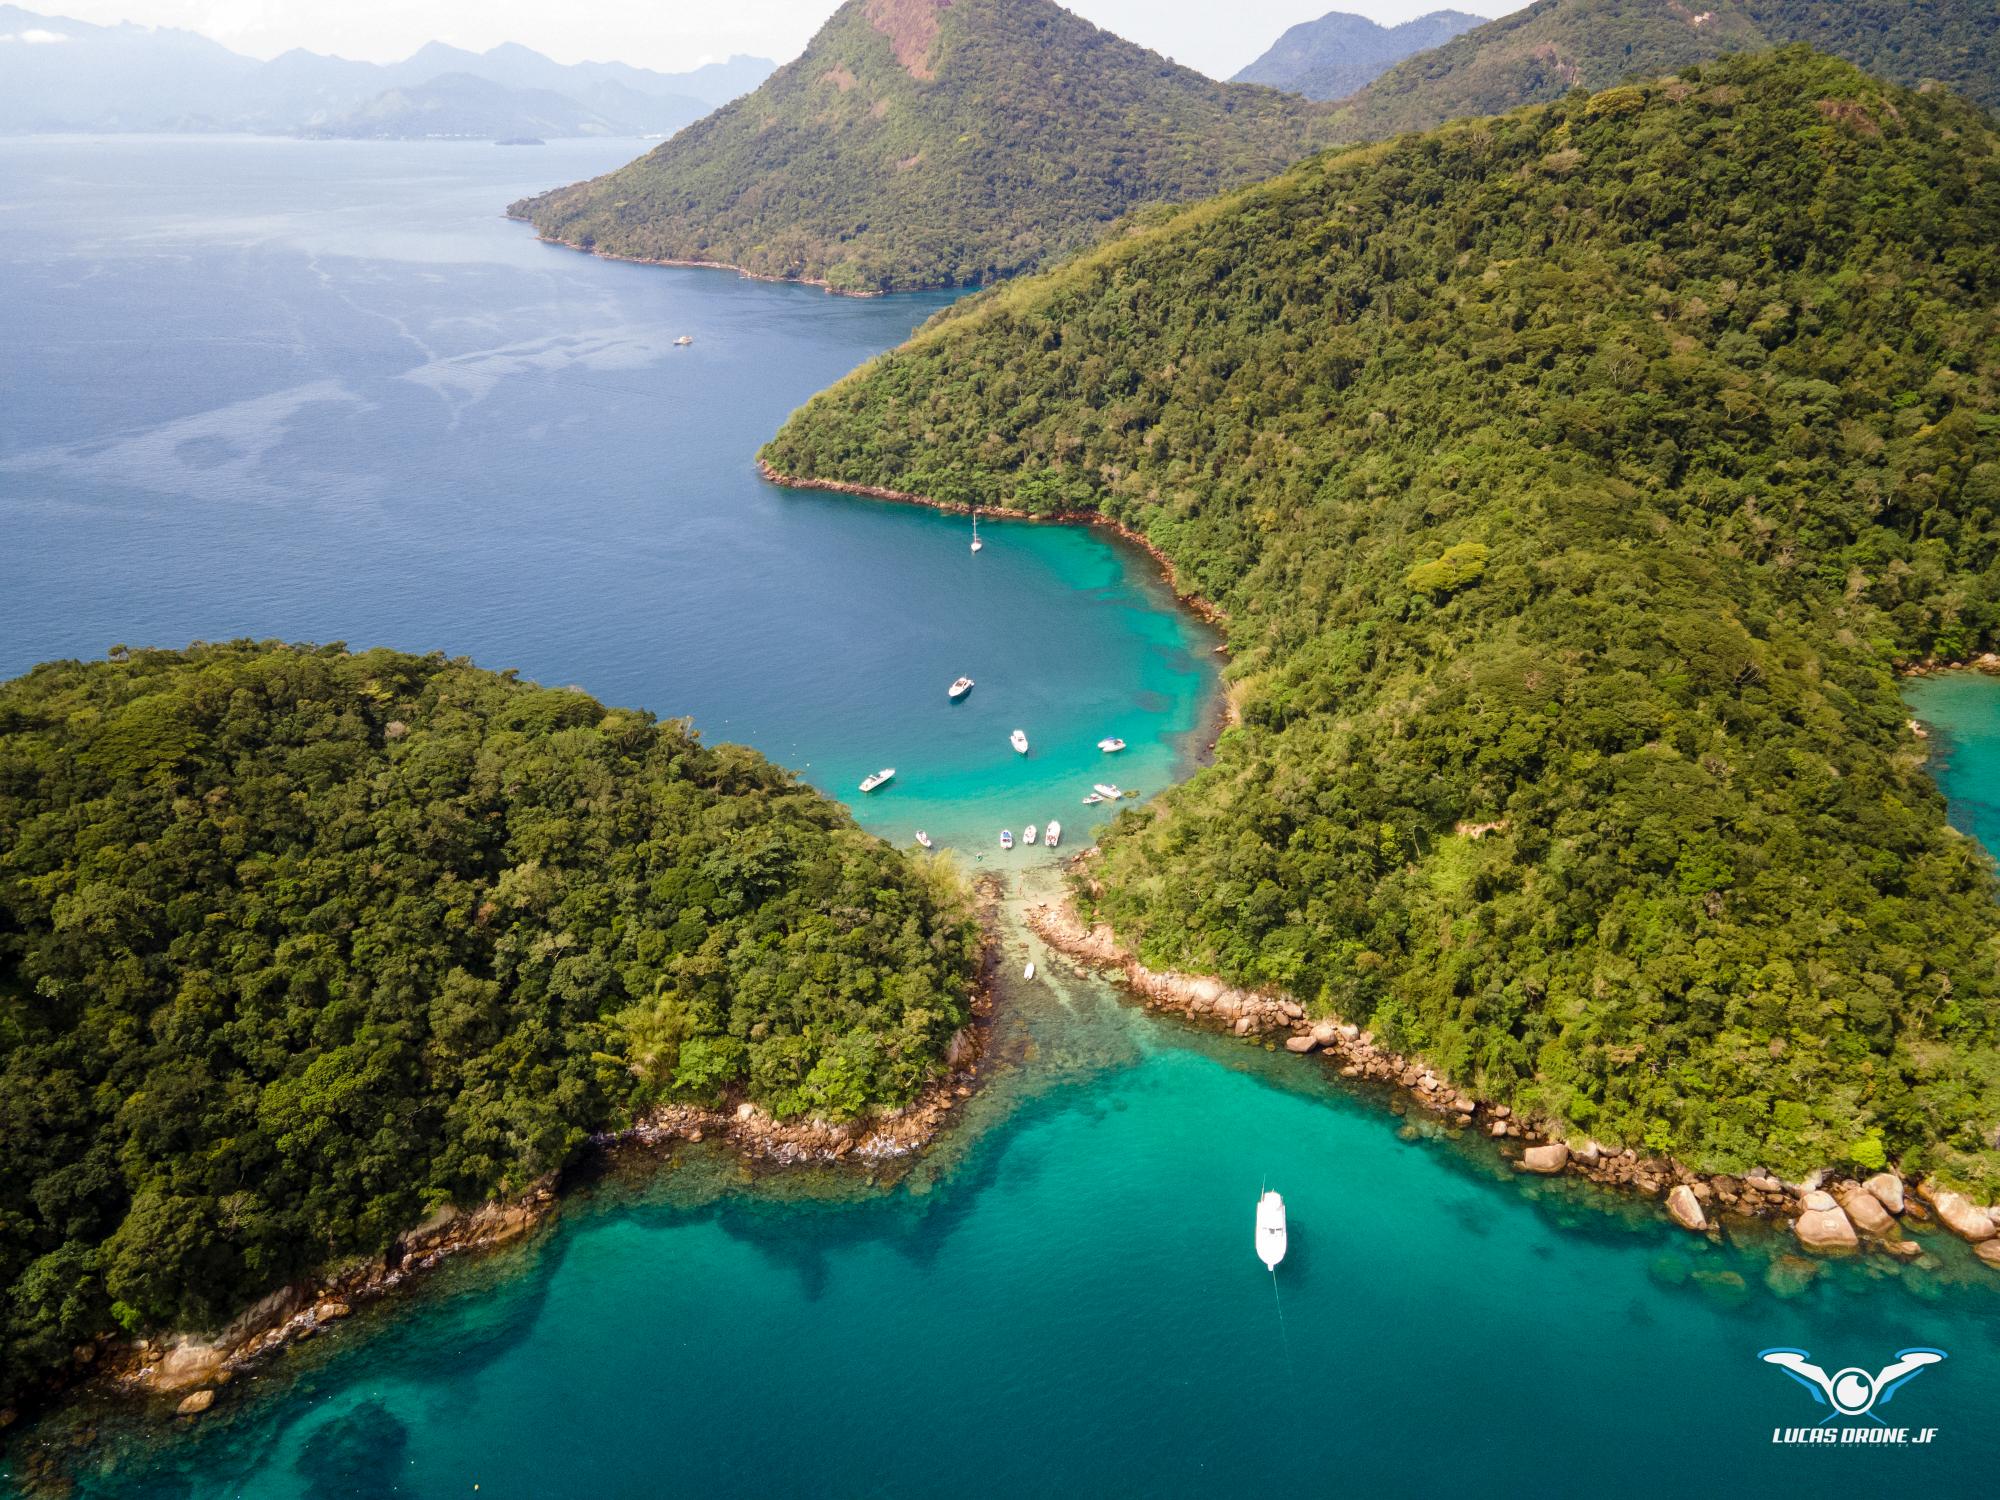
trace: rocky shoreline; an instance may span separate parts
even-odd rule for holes
[[[287,1285],[246,1308],[221,1331],[207,1335],[185,1333],[128,1342],[109,1336],[77,1350],[72,1382],[103,1381],[117,1391],[159,1398],[177,1398],[175,1416],[192,1418],[212,1408],[220,1390],[290,1345],[303,1342],[448,1259],[517,1242],[553,1218],[561,1205],[562,1178],[553,1172],[517,1199],[490,1202],[468,1212],[446,1206],[398,1238],[385,1254],[351,1261],[322,1276]],[[729,1107],[661,1106],[629,1127],[591,1137],[591,1146],[608,1154],[626,1146],[716,1141],[750,1159],[778,1166],[877,1163],[914,1154],[930,1142],[974,1089],[991,1010],[989,988],[975,995],[973,1020],[952,1038],[944,1073],[905,1108],[850,1122],[780,1121],[747,1101]],[[13,1423],[17,1413],[0,1412],[0,1431]]]
[[[907,492],[841,481],[799,477],[785,474],[760,457],[755,464],[765,480],[789,488],[847,494],[933,509],[949,513],[983,516],[1022,522],[1088,526],[1107,531],[1147,554],[1154,561],[1179,604],[1210,626],[1227,626],[1228,614],[1204,596],[1183,587],[1174,563],[1161,548],[1140,532],[1115,519],[1094,511],[1024,512],[1003,507],[950,502]]]
[[[1380,1045],[1372,1032],[1335,1018],[1311,1019],[1301,1004],[1287,995],[1232,987],[1215,978],[1151,970],[1120,945],[1108,924],[1086,925],[1067,897],[1029,906],[1027,924],[1051,948],[1083,966],[1115,977],[1147,1006],[1305,1057],[1318,1056],[1345,1078],[1370,1081],[1402,1090],[1418,1106],[1457,1128],[1478,1131],[1500,1143],[1519,1171],[1543,1175],[1572,1174],[1604,1187],[1650,1197],[1683,1230],[1720,1239],[1727,1220],[1785,1222],[1802,1249],[1818,1254],[1876,1253],[1907,1261],[1923,1256],[1926,1246],[1907,1231],[1940,1226],[1966,1242],[1981,1262],[2000,1272],[2000,1207],[1981,1206],[1933,1181],[1907,1184],[1895,1171],[1882,1171],[1862,1182],[1822,1170],[1790,1184],[1761,1168],[1743,1176],[1697,1173],[1679,1163],[1589,1141],[1564,1140],[1552,1127],[1459,1089],[1432,1067]],[[1086,851],[1071,862],[1071,871],[1084,871],[1095,852]]]

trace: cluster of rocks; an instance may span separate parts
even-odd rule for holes
[[[1817,1171],[1801,1183],[1786,1183],[1761,1168],[1742,1177],[1698,1175],[1669,1160],[1641,1156],[1635,1150],[1557,1140],[1504,1105],[1486,1103],[1457,1088],[1433,1069],[1378,1044],[1372,1032],[1341,1021],[1310,1019],[1290,997],[1230,987],[1213,978],[1151,970],[1123,949],[1108,924],[1084,925],[1066,901],[1030,907],[1028,924],[1052,947],[1092,966],[1114,970],[1144,1003],[1219,1025],[1237,1036],[1276,1039],[1292,1054],[1323,1056],[1345,1076],[1404,1088],[1422,1106],[1498,1140],[1521,1140],[1525,1146],[1516,1164],[1521,1171],[1542,1175],[1574,1173],[1601,1184],[1663,1198],[1669,1217],[1691,1232],[1708,1233],[1722,1214],[1787,1219],[1802,1248],[1824,1254],[1875,1248],[1904,1259],[1920,1254],[1922,1247],[1902,1234],[1905,1223],[1935,1220],[1971,1244],[1981,1261],[2000,1269],[2000,1207],[1983,1207],[1935,1183],[1921,1182],[1908,1194],[1899,1175],[1885,1171],[1860,1182]]]
[[[446,1205],[401,1237],[382,1257],[357,1260],[321,1279],[282,1287],[245,1309],[220,1332],[209,1336],[182,1334],[159,1340],[141,1339],[121,1350],[113,1365],[112,1378],[129,1387],[160,1394],[184,1393],[175,1408],[180,1416],[196,1416],[212,1408],[219,1390],[247,1368],[286,1346],[312,1338],[323,1329],[352,1315],[356,1303],[382,1294],[455,1254],[499,1245],[523,1236],[551,1214],[558,1199],[553,1175],[516,1201],[490,1203],[467,1212]]]

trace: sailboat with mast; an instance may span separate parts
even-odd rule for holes
[[[978,535],[977,520],[977,510],[973,514],[973,532],[970,547],[970,551],[975,554],[982,550],[983,544]]]

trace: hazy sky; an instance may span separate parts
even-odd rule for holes
[[[739,52],[785,60],[795,55],[840,0],[13,0],[25,9],[103,24],[122,21],[193,29],[242,52],[265,58],[294,47],[377,61],[397,60],[432,38],[480,51],[504,41],[517,41],[565,62],[605,58],[674,71]],[[1516,8],[1527,0],[1066,0],[1070,8],[1105,27],[1216,76],[1226,76],[1253,59],[1288,26],[1338,8],[1391,22],[1446,7],[1494,16]]]

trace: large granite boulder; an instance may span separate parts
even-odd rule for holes
[[[1920,1185],[1920,1192],[1946,1226],[1961,1237],[1975,1243],[1993,1238],[2000,1233],[1984,1207],[1973,1203],[1963,1195],[1927,1181]]]
[[[1708,1222],[1702,1206],[1691,1188],[1684,1183],[1671,1188],[1666,1201],[1667,1209],[1671,1217],[1683,1227],[1691,1231],[1702,1232],[1708,1228]]]
[[[1560,1173],[1569,1161],[1569,1148],[1561,1142],[1530,1146],[1523,1154],[1522,1162],[1528,1171],[1545,1175]]]
[[[1900,1214],[1904,1212],[1906,1200],[1903,1180],[1895,1173],[1885,1171],[1870,1177],[1861,1185],[1892,1214]]]
[[[1793,1223],[1793,1231],[1803,1247],[1819,1252],[1836,1252],[1852,1250],[1858,1246],[1858,1236],[1852,1223],[1830,1194],[1816,1190],[1804,1194],[1804,1210]]]
[[[1896,1223],[1895,1217],[1872,1192],[1860,1187],[1851,1187],[1835,1195],[1842,1209],[1857,1228],[1869,1234],[1882,1237],[1893,1231]]]

